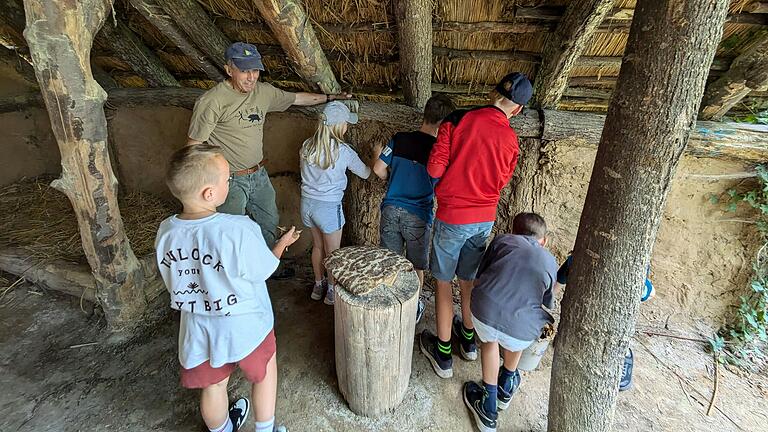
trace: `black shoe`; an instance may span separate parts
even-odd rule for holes
[[[486,413],[483,407],[484,400],[487,396],[483,387],[475,382],[466,382],[463,387],[463,399],[466,405],[470,410],[473,415],[476,425],[481,432],[495,432],[497,428],[497,413]]]
[[[630,389],[632,385],[632,376],[634,359],[632,350],[628,347],[628,354],[625,356],[622,371],[621,379],[619,385],[619,391],[625,391]]]
[[[477,349],[477,345],[473,336],[472,341],[467,341],[463,334],[463,325],[462,321],[458,316],[454,316],[452,330],[454,337],[459,341],[460,349],[460,354],[463,359],[467,361],[474,361],[478,358]]]
[[[419,342],[420,350],[428,359],[437,375],[442,378],[450,378],[453,376],[452,365],[452,358],[444,359],[441,358],[438,351],[438,338],[426,329],[419,335]]]
[[[271,280],[285,280],[290,279],[294,277],[296,272],[293,268],[287,267],[281,267],[276,270],[269,278]]]
[[[240,428],[245,422],[249,414],[250,410],[250,404],[248,398],[239,398],[232,403],[229,408],[229,417],[233,425],[233,432],[237,432]]]
[[[497,393],[497,406],[498,410],[504,410],[508,408],[510,404],[511,399],[518,389],[521,383],[521,377],[519,371],[515,370],[514,374],[511,378],[511,387],[510,392],[507,393],[503,388],[499,382]]]

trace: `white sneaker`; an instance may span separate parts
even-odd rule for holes
[[[324,301],[325,304],[329,305],[333,305],[334,303],[334,299],[335,295],[334,290],[334,286],[329,284],[328,287]]]
[[[324,280],[319,283],[315,283],[312,290],[311,296],[310,296],[312,300],[318,301],[322,299],[326,285],[327,284],[326,280]]]

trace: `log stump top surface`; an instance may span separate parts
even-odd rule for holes
[[[325,267],[334,275],[341,289],[336,291],[345,297],[349,303],[369,308],[387,308],[397,303],[401,303],[413,297],[419,289],[418,278],[411,263],[403,257],[391,251],[382,248],[365,246],[353,246],[339,249],[331,253],[325,261]]]

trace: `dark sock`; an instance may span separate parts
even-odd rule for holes
[[[466,328],[462,323],[462,337],[465,342],[473,342],[474,340],[474,329],[470,329]]]
[[[494,418],[497,411],[497,386],[483,382],[483,385],[486,393],[486,397],[483,401],[483,408],[487,415],[488,414],[490,418]]]
[[[498,383],[499,387],[506,393],[510,393],[512,385],[512,379],[515,374],[515,371],[511,371],[507,369],[503,366],[501,366],[499,374]]]
[[[450,340],[446,342],[438,339],[437,347],[438,347],[437,353],[440,358],[444,360],[451,358],[452,344],[451,346]]]

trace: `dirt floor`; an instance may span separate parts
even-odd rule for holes
[[[197,393],[179,388],[176,355],[177,316],[172,315],[154,329],[125,344],[110,343],[101,317],[83,312],[77,300],[46,292],[32,286],[20,284],[0,298],[0,416],[0,431],[203,431],[197,412]],[[269,283],[277,321],[279,381],[278,419],[294,431],[383,431],[422,430],[473,431],[469,416],[461,401],[460,390],[463,381],[480,377],[480,364],[455,360],[453,380],[439,380],[423,356],[414,348],[413,369],[409,388],[402,403],[392,414],[376,419],[360,418],[349,411],[338,390],[334,372],[332,308],[308,299],[309,268],[303,266],[304,281]],[[641,334],[632,342],[636,360],[634,388],[619,395],[614,431],[643,431],[764,430],[768,419],[768,377],[756,374],[748,376],[721,368],[717,405],[710,417],[704,416],[713,388],[713,360],[700,343]],[[538,371],[524,373],[522,387],[509,410],[500,414],[500,431],[545,431],[551,359],[551,350]],[[429,298],[425,318],[416,330],[434,326],[433,298]],[[237,375],[231,386],[231,394],[245,395],[249,385]],[[246,430],[252,430],[252,418]]]

